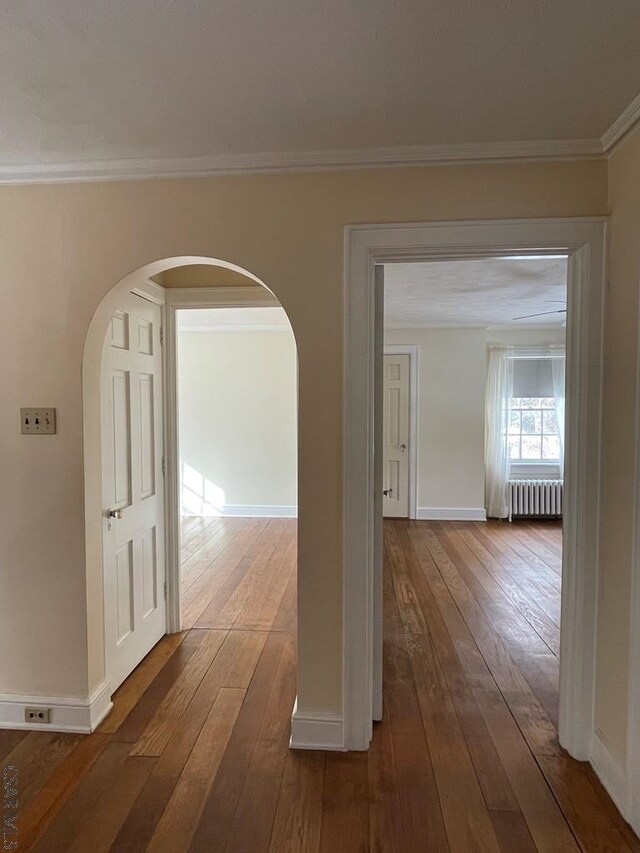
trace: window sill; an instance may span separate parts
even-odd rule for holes
[[[510,467],[510,477],[513,479],[527,479],[531,478],[550,479],[557,479],[560,475],[559,465],[556,463],[542,463],[532,462],[530,463],[512,463]]]

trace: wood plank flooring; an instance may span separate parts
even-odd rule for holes
[[[186,631],[163,639],[115,694],[113,711],[93,736],[0,731],[0,760],[19,769],[19,850],[88,851],[224,851],[238,853],[317,853],[471,851],[514,853],[576,851],[640,851],[640,843],[619,815],[588,765],[570,760],[557,740],[561,530],[557,523],[453,523],[386,521],[385,526],[385,720],[377,725],[369,753],[294,752],[288,749],[289,721],[295,693],[296,522],[283,519],[187,519],[183,525],[183,606]]]

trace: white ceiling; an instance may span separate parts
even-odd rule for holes
[[[266,307],[262,308],[225,308],[203,309],[188,309],[178,311],[178,331],[194,331],[281,330],[286,331],[291,329],[290,324],[284,309],[277,307]]]
[[[391,329],[433,327],[509,327],[562,326],[565,314],[554,314],[515,321],[515,317],[562,309],[566,300],[567,259],[528,259],[524,260],[486,259],[474,260],[385,265],[385,327]]]
[[[31,169],[33,175],[44,165],[95,161],[188,159],[192,170],[241,155],[250,155],[245,163],[282,163],[282,153],[298,152],[289,162],[314,162],[313,152],[486,143],[532,140],[598,140],[640,90],[640,4],[635,0],[509,0],[406,0],[400,3],[389,0],[301,2],[297,0],[136,0],[25,0],[0,7],[0,168]],[[171,172],[169,164],[157,162],[150,171]],[[86,174],[100,173],[94,162]]]

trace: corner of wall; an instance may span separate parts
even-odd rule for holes
[[[291,728],[290,749],[326,750],[333,751],[345,751],[344,738],[344,721],[342,715],[330,714],[323,712],[306,711],[303,713],[298,710],[296,697],[291,722]]]
[[[630,789],[628,773],[625,764],[613,751],[609,743],[600,730],[596,729],[593,735],[591,763],[596,774],[625,820],[630,820]]]
[[[11,694],[0,695],[0,729],[9,729],[88,734],[94,731],[112,708],[110,683],[104,681],[86,698],[76,697],[38,696]],[[28,707],[46,708],[49,712],[51,720],[47,723],[25,722],[25,712]]]

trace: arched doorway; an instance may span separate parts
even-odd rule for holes
[[[204,308],[216,306],[280,305],[273,293],[252,273],[232,263],[212,258],[192,256],[168,258],[147,265],[126,276],[106,295],[92,319],[85,345],[83,364],[83,405],[89,671],[89,684],[106,684],[105,701],[160,634],[180,631],[180,535],[179,502],[180,476],[178,463],[175,319],[179,308]],[[144,552],[145,544],[132,538],[126,542],[114,541],[114,530],[126,514],[132,519],[135,512],[131,481],[114,503],[113,477],[105,476],[105,457],[113,456],[115,442],[108,436],[114,422],[113,400],[106,391],[113,334],[122,334],[120,352],[136,349],[141,339],[128,328],[114,333],[114,317],[122,318],[132,307],[143,304],[153,313],[141,321],[145,329],[141,357],[150,359],[153,352],[160,365],[161,381],[156,394],[156,436],[160,429],[164,438],[146,451],[155,455],[150,470],[160,471],[159,484],[164,486],[158,523],[154,529],[157,540],[149,539],[146,547],[159,559],[152,592],[162,606],[162,586],[166,583],[166,610],[157,618],[153,634],[137,643],[125,662],[117,663],[114,647],[133,636],[136,605],[134,587],[124,592],[124,608],[131,623],[116,630],[112,622],[123,608],[123,598],[109,581],[111,570],[133,578],[136,554]],[[152,315],[159,319],[158,340],[165,339],[159,353],[153,344]],[[213,272],[203,284],[192,274],[199,269]],[[127,418],[129,401],[123,397],[121,416]],[[125,474],[131,467],[131,455],[121,467]],[[124,557],[124,565],[116,566],[115,552]],[[128,439],[139,444],[140,432]]]

